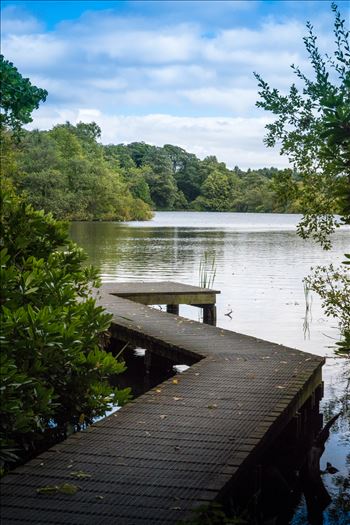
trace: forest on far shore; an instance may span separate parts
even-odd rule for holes
[[[238,167],[229,169],[213,155],[201,160],[178,146],[168,145],[158,147],[141,142],[113,145],[104,145],[99,142],[101,131],[96,123],[79,123],[75,126],[67,122],[48,131],[25,131],[20,141],[12,146],[15,169],[11,169],[11,161],[5,168],[20,193],[24,193],[28,202],[38,209],[53,213],[55,218],[71,220],[146,220],[152,218],[152,210],[178,210],[293,213],[305,213],[299,196],[303,183],[296,173],[289,169],[279,170],[274,167],[243,171]]]

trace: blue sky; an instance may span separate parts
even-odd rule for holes
[[[38,86],[48,89],[49,98],[34,114],[33,128],[47,129],[59,122],[96,121],[101,126],[103,143],[116,143],[140,140],[159,145],[166,143],[176,144],[200,156],[215,155],[230,166],[257,167],[268,165],[284,166],[287,162],[275,151],[267,150],[263,144],[264,127],[270,117],[256,107],[257,89],[253,71],[258,71],[273,86],[285,91],[294,79],[289,66],[295,62],[308,74],[310,69],[304,50],[302,39],[306,32],[304,23],[309,19],[315,27],[322,50],[332,52],[332,15],[329,1],[179,1],[43,1],[2,1],[2,53],[17,66],[20,72]],[[348,15],[348,2],[338,1],[343,15]]]

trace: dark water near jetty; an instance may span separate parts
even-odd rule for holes
[[[89,262],[99,267],[103,282],[142,280],[146,281],[173,280],[198,286],[200,261],[206,257],[208,273],[213,262],[216,268],[214,288],[221,290],[217,304],[218,326],[328,357],[324,368],[325,394],[322,405],[326,414],[336,410],[339,404],[337,400],[344,390],[344,370],[348,363],[334,355],[333,346],[339,336],[335,321],[324,316],[318,296],[313,294],[307,298],[310,307],[306,316],[306,303],[302,279],[309,274],[312,266],[340,263],[344,253],[350,251],[350,229],[338,230],[333,238],[333,249],[327,253],[311,241],[304,241],[295,234],[298,215],[183,212],[158,212],[152,221],[125,223],[78,222],[71,225],[71,236],[89,254]],[[333,430],[322,459],[322,469],[328,461],[340,471],[336,474],[325,474],[323,479],[333,496],[333,502],[325,514],[325,523],[342,524],[350,523],[350,515],[341,509],[346,498],[350,499],[341,478],[349,475],[350,461],[349,447],[350,437],[348,420],[342,417]],[[302,503],[293,520],[293,525],[307,523],[304,507]],[[198,309],[183,306],[179,314],[198,320]]]

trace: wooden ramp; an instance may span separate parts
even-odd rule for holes
[[[83,524],[144,525],[175,523],[188,517],[196,506],[214,501],[225,492],[243,467],[263,453],[320,384],[323,358],[271,343],[186,319],[176,315],[162,312],[130,300],[112,295],[116,290],[116,284],[103,286],[100,301],[113,315],[113,332],[115,336],[180,362],[193,364],[186,372],[159,385],[104,420],[75,435],[7,475],[1,482],[1,524],[31,523],[36,524]],[[38,487],[74,483],[81,488],[76,494],[37,494]]]

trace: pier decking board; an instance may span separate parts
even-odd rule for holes
[[[135,301],[146,305],[159,304],[170,304],[174,305],[187,304],[215,304],[216,300],[216,294],[222,293],[218,290],[198,287],[190,285],[169,281],[164,281],[160,282],[132,282],[112,283],[104,285],[104,290],[114,295]]]
[[[125,298],[131,283],[118,283],[102,287],[100,302],[113,316],[112,331],[118,338],[149,349],[155,353],[193,366],[176,378],[177,384],[170,379],[131,402],[116,413],[93,425],[86,431],[74,435],[6,476],[1,483],[2,502],[1,523],[70,524],[94,524],[98,520],[101,524],[126,525],[174,523],[189,516],[191,509],[201,504],[213,501],[222,493],[244,464],[254,460],[279,434],[320,383],[323,358],[243,335],[168,314]],[[37,488],[71,482],[81,488],[75,495],[53,494],[37,494]],[[92,477],[77,480],[71,473],[83,470]],[[113,295],[118,288],[123,297]]]

